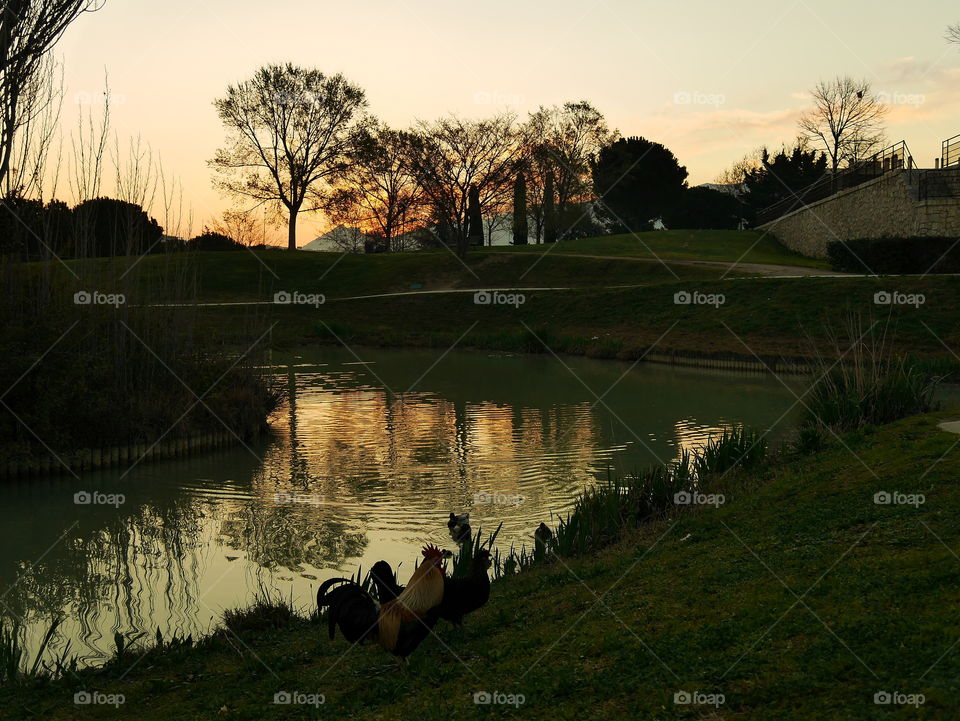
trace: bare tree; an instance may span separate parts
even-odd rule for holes
[[[820,81],[811,92],[815,106],[800,118],[799,125],[807,139],[823,146],[834,174],[842,163],[854,163],[875,153],[884,146],[883,120],[888,109],[872,92],[869,81],[840,76],[830,81]]]
[[[948,41],[956,44],[960,44],[960,23],[949,26],[948,28],[946,37]]]
[[[83,105],[78,113],[76,134],[71,133],[71,149],[69,182],[74,201],[79,203],[99,196],[102,182],[103,159],[106,149],[110,125],[110,92],[106,78],[101,117],[95,118],[92,103],[85,114]]]
[[[751,172],[755,172],[761,168],[763,155],[765,148],[760,146],[745,155],[731,166],[723,171],[716,177],[715,182],[724,185],[741,185],[746,182],[747,177]]]
[[[288,248],[295,251],[297,217],[300,212],[320,209],[322,205],[322,182],[343,170],[357,124],[362,121],[366,102],[363,90],[340,75],[327,76],[318,70],[287,64],[263,66],[250,80],[228,87],[226,97],[215,101],[215,107],[229,135],[227,147],[219,149],[210,164],[220,177],[219,186],[228,193],[249,197],[285,210],[288,217]]]
[[[384,126],[374,121],[358,142],[351,156],[351,163],[338,178],[326,213],[333,222],[353,226],[359,226],[363,233],[381,238],[387,251],[403,250],[410,233],[424,226],[427,220],[425,195],[419,181],[408,163],[410,135]]]
[[[115,182],[114,191],[117,198],[126,202],[138,205],[147,211],[151,211],[155,199],[159,180],[160,162],[155,160],[151,147],[139,135],[135,138],[129,138],[125,157],[121,156],[119,139],[115,136],[114,141],[114,151],[112,157],[115,173]]]
[[[554,174],[554,187],[558,212],[564,213],[571,204],[589,201],[592,197],[591,162],[603,147],[615,141],[619,135],[617,131],[609,129],[602,113],[587,101],[566,102],[563,106],[543,107],[529,117],[526,130],[530,145],[528,150],[533,160],[532,166],[541,166],[541,171],[552,170]]]
[[[21,94],[20,131],[15,135],[11,153],[11,164],[5,179],[5,195],[17,194],[27,197],[33,197],[43,201],[47,196],[47,183],[51,184],[50,197],[55,196],[62,156],[62,142],[58,133],[64,95],[62,65],[49,53],[41,62],[40,67]]]
[[[29,94],[36,81],[37,74],[41,72],[43,58],[59,40],[68,26],[82,13],[98,9],[102,4],[102,0],[7,0],[0,8],[0,185],[5,182],[12,160],[15,137],[24,125],[25,93]]]
[[[211,228],[214,232],[222,234],[247,247],[266,244],[266,234],[265,223],[259,218],[255,217],[252,211],[240,209],[231,209],[223,212],[220,218],[213,222]]]
[[[465,120],[452,116],[432,122],[418,121],[409,143],[409,159],[411,171],[418,180],[431,207],[442,238],[455,242],[458,255],[465,257],[468,245],[468,206],[470,187],[476,185],[481,207],[485,212],[512,196],[514,174],[523,157],[524,148],[514,115],[507,113],[485,119]]]

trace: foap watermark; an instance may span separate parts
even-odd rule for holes
[[[97,491],[77,491],[72,498],[75,505],[109,505],[116,508],[125,503],[125,495],[120,493],[104,493]]]
[[[888,705],[911,706],[917,708],[925,703],[925,694],[906,694],[899,691],[885,691],[881,690],[876,692],[873,697],[873,700],[876,705]]]
[[[721,305],[725,304],[726,300],[725,295],[720,293],[703,293],[699,291],[690,291],[682,290],[673,294],[674,304],[679,305],[708,305],[717,308]]]
[[[703,693],[698,690],[690,692],[683,690],[674,692],[673,699],[675,705],[708,705],[718,708],[725,703],[725,695],[720,693]]]
[[[95,691],[84,691],[77,691],[72,698],[75,705],[108,705],[116,708],[125,703],[125,694],[106,694]]]
[[[898,105],[918,107],[926,102],[926,96],[922,94],[882,91],[877,93],[876,99],[879,104],[884,105]]]
[[[277,492],[275,495],[275,503],[282,505],[296,504],[315,505],[323,505],[325,502],[325,496],[315,494],[301,493]]]
[[[725,503],[725,496],[722,494],[706,494],[693,491],[682,491],[674,494],[674,505],[708,505],[716,508]]]
[[[483,691],[477,691],[472,694],[474,704],[479,705],[495,705],[512,706],[517,708],[525,703],[525,695],[521,694],[507,694],[494,690],[493,692]]]
[[[526,98],[523,94],[486,91],[477,91],[473,96],[474,103],[480,105],[507,105],[516,106],[526,104]]]
[[[124,105],[127,101],[127,96],[123,94],[100,92],[93,93],[86,91],[81,91],[74,94],[74,101],[77,106],[89,106],[95,103],[99,104],[109,99],[109,105]]]
[[[317,708],[325,703],[325,695],[318,693],[306,693],[298,691],[280,691],[274,694],[273,703],[283,705],[308,705]]]
[[[73,297],[73,301],[75,305],[110,305],[116,308],[126,303],[126,298],[124,294],[118,293],[104,293],[96,290],[92,291],[81,290],[76,292]]]
[[[917,308],[925,303],[925,295],[920,293],[904,293],[897,291],[879,291],[874,294],[874,305],[908,305]]]
[[[726,103],[726,98],[724,94],[684,91],[674,92],[673,101],[675,105],[703,105],[718,108]]]
[[[905,494],[898,491],[889,492],[887,491],[879,491],[873,495],[873,502],[877,505],[909,505],[917,508],[925,503],[925,494]]]
[[[302,293],[298,291],[280,291],[274,294],[274,303],[286,305],[309,305],[317,307],[325,303],[325,294],[312,294]]]
[[[307,107],[313,105],[321,105],[322,101],[318,93],[310,92],[291,91],[289,92],[273,92],[272,99],[274,104],[283,107]]]
[[[525,303],[525,295],[521,293],[511,292],[510,293],[492,290],[482,290],[474,293],[473,300],[474,304],[479,305],[511,305],[517,308]]]
[[[479,505],[519,505],[525,501],[525,497],[519,494],[505,494],[498,492],[479,491],[473,495],[474,504]]]

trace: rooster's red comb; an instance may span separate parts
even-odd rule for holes
[[[422,554],[425,559],[433,560],[443,559],[443,552],[436,546],[432,544],[426,544],[422,550]]]

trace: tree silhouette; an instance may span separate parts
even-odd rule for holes
[[[800,118],[799,125],[807,139],[822,145],[829,159],[832,170],[835,174],[841,163],[851,164],[868,157],[882,148],[884,144],[883,121],[888,109],[872,92],[870,83],[866,80],[856,80],[844,75],[831,81],[821,81],[811,92],[815,106]]]
[[[558,233],[557,226],[557,216],[555,200],[555,185],[554,174],[551,169],[546,172],[543,195],[543,207],[544,243],[556,243]]]
[[[351,163],[339,177],[326,212],[332,222],[351,226],[360,225],[363,232],[383,239],[383,247],[387,250],[404,250],[410,233],[426,224],[426,203],[422,189],[416,177],[411,173],[407,160],[408,134],[384,126],[374,121],[369,129],[363,132],[351,155]]]
[[[760,167],[746,172],[745,183],[747,191],[746,199],[752,211],[759,211],[785,199],[795,196],[824,176],[827,166],[827,158],[825,154],[812,149],[808,150],[799,142],[792,149],[782,148],[775,156],[771,156],[767,149],[763,148]]]
[[[365,120],[363,113],[366,103],[364,91],[340,75],[327,76],[318,70],[288,65],[268,65],[259,69],[251,80],[228,87],[226,97],[216,100],[215,107],[229,135],[227,146],[218,150],[210,164],[220,177],[219,187],[230,193],[250,197],[285,211],[288,217],[288,249],[296,250],[296,225],[299,212],[321,209],[322,205],[321,183],[344,169],[358,128]]]
[[[408,162],[411,171],[420,184],[429,203],[439,236],[444,244],[455,244],[459,256],[465,257],[469,245],[468,238],[472,230],[469,226],[468,210],[470,187],[476,186],[480,208],[498,207],[504,199],[510,197],[514,175],[522,158],[523,148],[513,114],[502,114],[489,118],[468,121],[451,115],[431,123],[419,121],[410,137]]]
[[[599,198],[600,212],[612,226],[623,232],[637,232],[649,229],[654,221],[670,211],[680,199],[686,185],[687,171],[666,147],[641,137],[629,137],[615,142],[602,148],[593,167],[594,191]]]
[[[468,216],[469,228],[468,235],[471,245],[483,246],[484,242],[483,221],[478,187],[475,185],[471,185],[468,192]]]
[[[7,0],[0,8],[0,186],[3,186],[10,167],[14,139],[24,122],[24,101],[37,91],[38,77],[44,56],[60,39],[68,26],[82,13],[99,9],[103,0]]]
[[[704,187],[694,187],[684,191],[678,204],[665,215],[664,222],[670,229],[738,229],[742,213],[742,204],[734,195]]]
[[[514,185],[514,195],[512,217],[513,245],[526,245],[528,242],[528,225],[526,191],[526,179],[524,171],[522,169],[517,175]]]

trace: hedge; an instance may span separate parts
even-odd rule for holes
[[[827,244],[827,255],[832,268],[838,271],[872,274],[933,274],[960,273],[960,238],[931,236],[897,238],[889,237],[856,239],[847,241],[834,241]]]

